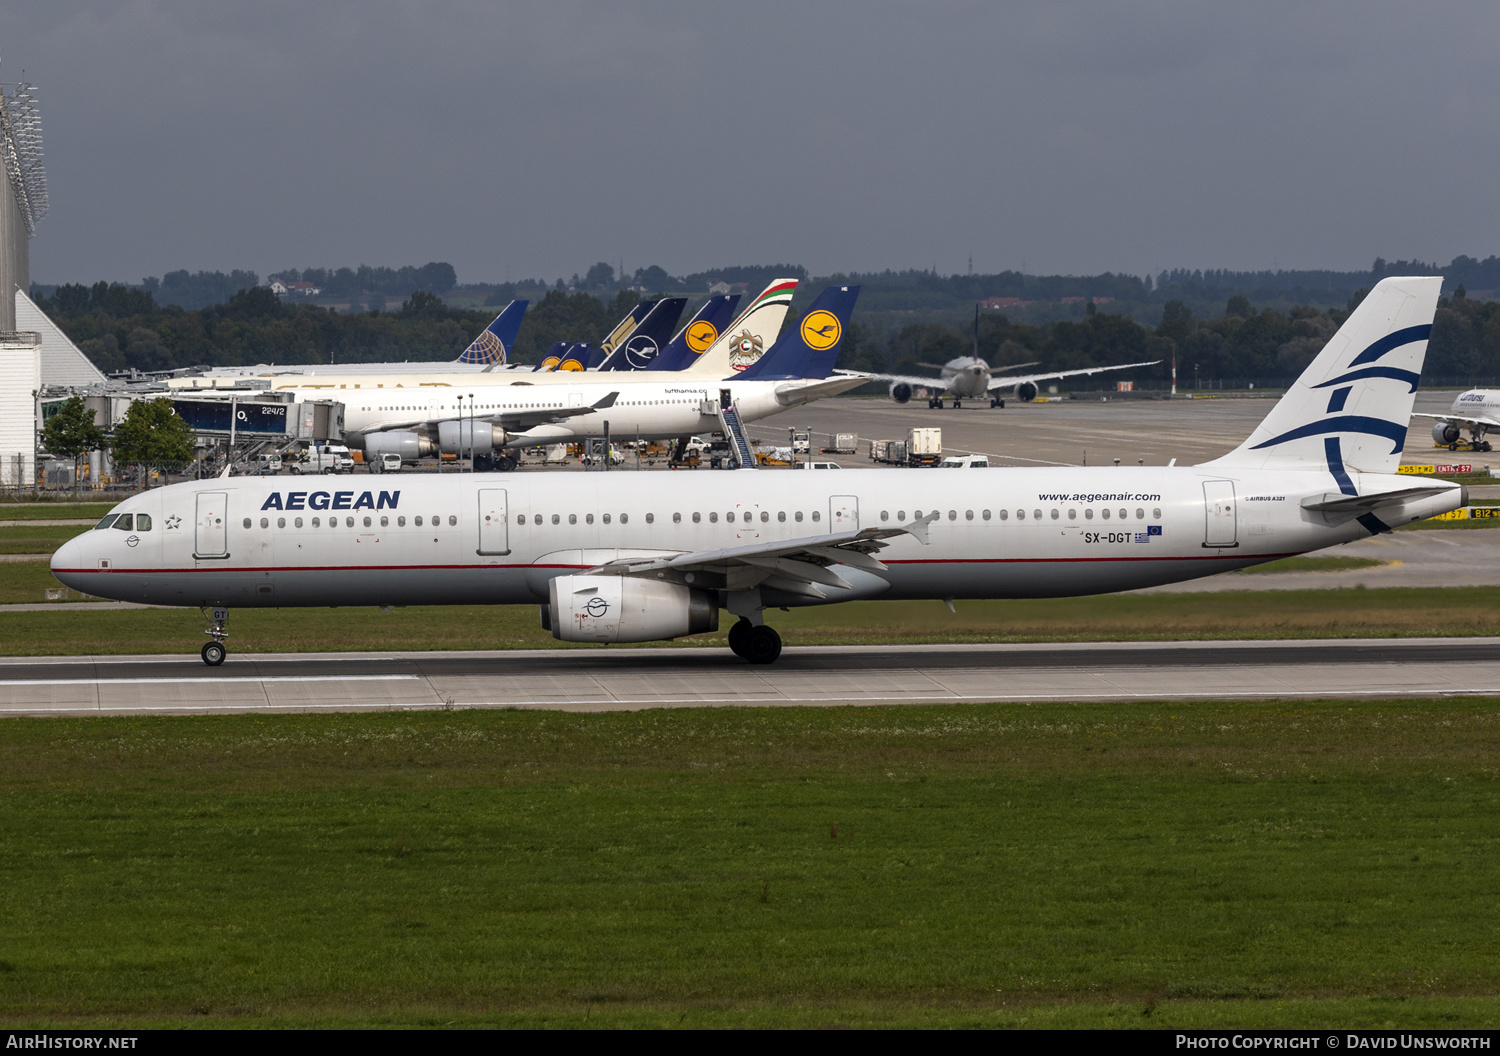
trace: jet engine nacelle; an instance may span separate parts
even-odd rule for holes
[[[378,463],[383,454],[395,453],[405,461],[413,461],[420,458],[429,457],[437,453],[436,445],[426,436],[410,431],[391,430],[366,434],[363,439],[363,447],[368,461]]]
[[[1026,382],[1017,386],[1016,391],[1016,397],[1023,402],[1029,402],[1034,400],[1038,394],[1038,388],[1034,383]]]
[[[687,635],[715,631],[718,627],[717,593],[662,581],[617,576],[583,575],[558,577],[550,580],[550,605],[542,609],[543,624],[558,640],[580,642],[641,642],[667,640]]]
[[[889,390],[891,398],[899,404],[904,404],[910,401],[913,391],[911,385],[901,382],[896,382],[891,385]]]
[[[1459,441],[1461,434],[1460,428],[1456,424],[1449,422],[1438,422],[1432,426],[1432,437],[1435,442],[1442,445],[1449,445]]]
[[[487,422],[464,419],[438,423],[439,447],[442,453],[462,456],[470,454],[486,455],[505,445],[505,434],[503,429],[498,429]]]

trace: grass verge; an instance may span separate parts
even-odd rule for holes
[[[1491,916],[1500,766],[1497,700],[692,710],[580,715],[511,711],[350,715],[14,720],[0,724],[0,955],[0,1014],[11,1028],[65,1025],[1151,1026],[1486,1026],[1500,1009]]]
[[[73,525],[22,525],[0,527],[0,554],[51,554],[69,539],[90,530],[91,526]]]
[[[939,602],[862,602],[773,613],[769,618],[788,644],[889,644],[1051,641],[1404,637],[1498,635],[1500,626],[1495,587],[1352,589],[1133,595],[1011,601],[959,601],[954,615]],[[435,606],[398,609],[388,615],[372,608],[231,610],[231,648],[237,652],[276,652],[461,649],[594,648],[561,644],[540,628],[535,606]],[[0,613],[0,655],[59,655],[194,652],[203,640],[204,621],[196,609],[139,609],[133,610]],[[729,622],[718,633],[681,640],[679,647],[724,646]]]

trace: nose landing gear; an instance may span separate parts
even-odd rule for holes
[[[220,666],[227,657],[227,648],[223,642],[228,636],[227,628],[228,608],[215,606],[212,610],[211,626],[203,632],[213,639],[203,646],[200,654],[204,663],[209,666]],[[208,611],[204,608],[199,608],[208,618]]]

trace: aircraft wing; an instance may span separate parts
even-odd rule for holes
[[[840,564],[877,573],[887,567],[873,556],[893,537],[910,534],[926,546],[928,525],[939,517],[939,511],[935,511],[899,527],[853,529],[848,531],[713,550],[645,558],[623,558],[594,567],[586,574],[657,577],[660,573],[694,573],[734,580],[736,590],[762,585],[813,598],[825,598],[820,586],[848,589],[852,586],[829,566]]]
[[[502,426],[508,433],[523,432],[537,426],[554,423],[612,407],[617,399],[619,392],[611,392],[593,404],[567,407],[506,410],[491,414],[481,414],[474,417]]]
[[[950,380],[936,377],[907,376],[857,371],[842,369],[836,369],[833,374],[855,378],[859,378],[865,381],[876,381],[896,383],[903,383],[914,386],[933,387],[945,387]]]
[[[1412,417],[1428,418],[1438,421],[1457,423],[1470,426],[1483,426],[1487,428],[1500,428],[1500,421],[1492,417],[1476,418],[1450,414],[1439,415],[1413,412]]]
[[[992,376],[988,385],[988,389],[1006,388],[1017,385],[1049,380],[1150,366],[1161,362],[1161,360],[1079,369],[1057,372],[997,377]]]

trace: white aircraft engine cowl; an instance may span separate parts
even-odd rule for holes
[[[1435,442],[1442,445],[1448,445],[1459,441],[1461,434],[1459,427],[1455,424],[1450,422],[1438,422],[1432,426],[1432,437]]]
[[[435,445],[427,437],[412,431],[393,430],[366,434],[363,438],[363,448],[369,461],[377,461],[383,454],[392,453],[399,455],[403,460],[412,461],[435,454],[436,450]]]
[[[487,422],[465,419],[445,421],[438,423],[439,446],[443,454],[466,455],[472,451],[478,454],[488,454],[505,444],[505,433]]]
[[[656,641],[718,630],[718,609],[716,593],[679,584],[618,576],[582,576],[554,577],[550,583],[550,611],[544,614],[556,639],[579,642],[639,642]]]

